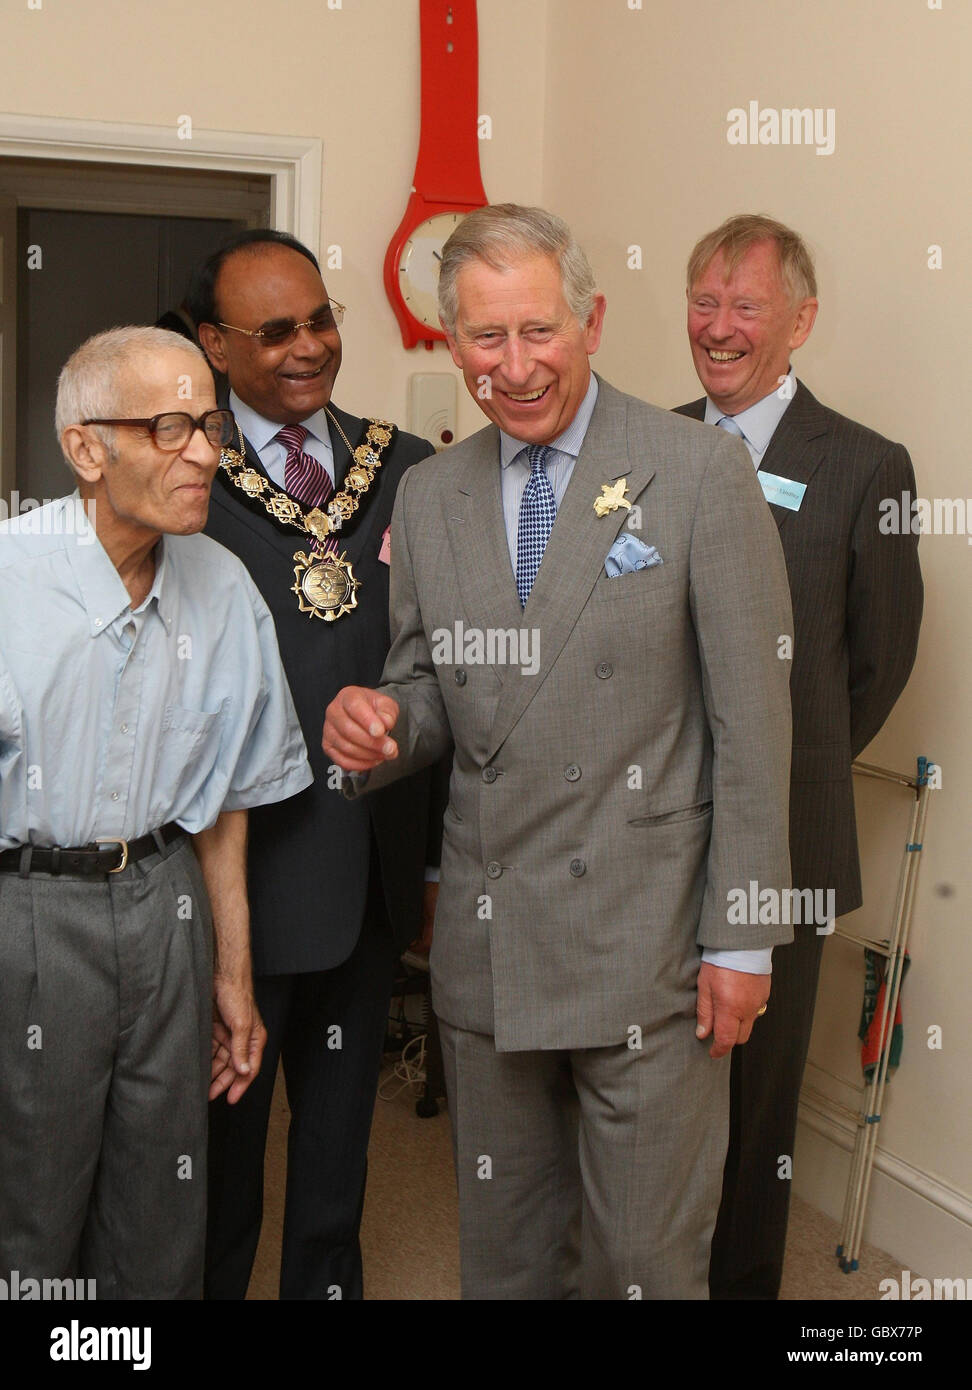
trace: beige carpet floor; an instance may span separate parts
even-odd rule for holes
[[[377,1099],[369,1152],[369,1176],[362,1230],[365,1297],[370,1300],[454,1300],[459,1298],[458,1216],[448,1119],[443,1101],[438,1116],[420,1119],[415,1113],[416,1092],[406,1087],[390,1100]],[[838,1225],[796,1197],[792,1204],[781,1300],[872,1300],[879,1297],[879,1282],[886,1277],[900,1278],[900,1264],[885,1253],[865,1244],[857,1273],[843,1275],[834,1258]],[[286,1133],[289,1115],[282,1079],[278,1076],[272,1112],[265,1170],[265,1215],[261,1241],[248,1294],[249,1299],[277,1299],[285,1172]],[[388,1067],[383,1073],[382,1091],[394,1093],[399,1083]]]

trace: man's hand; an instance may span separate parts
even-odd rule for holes
[[[228,1103],[233,1104],[239,1100],[259,1072],[263,1051],[267,1041],[267,1033],[254,1001],[251,988],[217,976],[214,982],[214,1007],[211,1082],[208,1100],[213,1101],[226,1090]]]
[[[246,888],[246,850],[247,814],[245,810],[222,812],[213,827],[193,835],[193,845],[201,867],[212,909],[214,940],[213,996],[214,1006],[210,1101],[228,1090],[227,1101],[235,1104],[258,1073],[267,1035],[254,1001],[249,934],[249,912]]]
[[[702,1040],[712,1032],[714,1041],[709,1053],[711,1058],[720,1058],[728,1054],[736,1043],[744,1043],[749,1039],[758,1011],[769,998],[771,975],[755,975],[716,966],[703,962],[700,967],[697,984],[697,1037]]]
[[[398,756],[397,743],[386,735],[398,720],[399,706],[395,700],[374,690],[362,687],[349,686],[342,689],[327,708],[322,738],[324,752],[340,767],[349,772],[367,771]]]

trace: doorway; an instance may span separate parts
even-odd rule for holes
[[[234,230],[271,223],[271,181],[269,177],[52,160],[0,159],[0,204],[13,256],[3,256],[3,341],[16,345],[16,357],[6,352],[0,360],[3,405],[1,473],[3,501],[13,510],[62,495],[73,487],[54,432],[53,416],[57,376],[67,356],[89,335],[120,323],[152,324],[181,303],[193,267]]]

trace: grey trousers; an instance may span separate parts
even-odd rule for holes
[[[0,1278],[94,1278],[99,1299],[192,1299],[201,1295],[205,1233],[207,1096],[211,1056],[212,920],[201,871],[188,838],[106,879],[84,880],[0,873]]]
[[[459,1195],[462,1297],[474,1299],[707,1299],[707,1270],[728,1138],[729,1059],[713,1061],[694,1034],[695,1016],[674,1018],[643,1037],[640,1050],[621,1046],[573,1050],[497,1053],[493,1038],[440,1023]]]

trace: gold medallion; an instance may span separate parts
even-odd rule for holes
[[[301,505],[248,463],[242,430],[237,423],[238,449],[222,448],[220,459],[222,474],[245,495],[249,503],[259,505],[279,526],[296,528],[313,538],[315,551],[321,548],[322,554],[299,552],[295,553],[295,582],[291,591],[297,595],[300,610],[330,623],[357,607],[356,591],[361,587],[344,552],[339,556],[325,549],[329,545],[336,546],[335,536],[353,519],[383,463],[383,453],[393,442],[396,430],[388,421],[366,420],[365,440],[355,448],[327,405],[324,410],[348,450],[351,461],[344,488],[327,499],[326,513],[316,506],[305,512]]]
[[[300,610],[328,622],[332,622],[357,607],[356,591],[360,586],[344,553],[339,556],[329,555],[322,557],[300,551],[295,554],[295,583],[291,589],[297,596]]]

